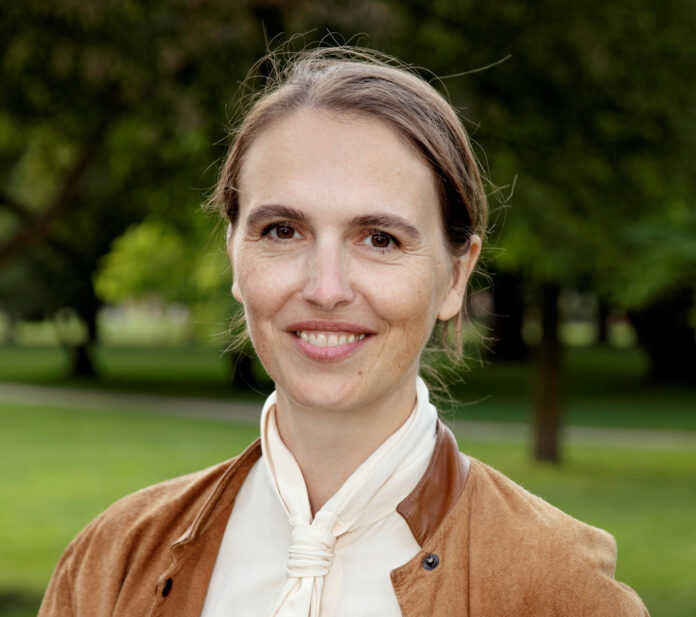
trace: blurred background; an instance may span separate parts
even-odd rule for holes
[[[414,66],[460,110],[490,181],[491,227],[482,271],[469,298],[470,362],[440,409],[455,429],[461,448],[493,465],[569,513],[615,534],[620,549],[617,576],[639,590],[653,616],[696,616],[696,40],[696,4],[688,0],[489,1],[191,0],[26,0],[0,4],[0,476],[0,616],[34,615],[56,560],[73,535],[113,500],[142,486],[232,457],[255,437],[259,403],[273,386],[251,354],[225,352],[230,340],[228,324],[237,309],[230,295],[231,276],[224,251],[224,226],[201,209],[225,153],[229,125],[249,89],[241,84],[258,57],[300,33],[293,46],[350,42],[385,51]]]

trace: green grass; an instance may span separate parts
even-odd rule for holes
[[[0,616],[25,617],[35,614],[41,593],[64,546],[77,531],[118,497],[148,484],[218,462],[237,453],[256,436],[256,429],[217,422],[136,414],[66,410],[0,404],[0,496]],[[459,441],[462,449],[503,471],[519,483],[573,515],[614,533],[619,545],[618,577],[638,589],[654,617],[692,617],[696,606],[696,524],[696,452],[570,448],[561,466],[540,465],[529,462],[527,448],[521,446]]]
[[[69,354],[65,348],[53,347],[0,346],[0,381],[19,382],[85,388],[99,388],[120,391],[129,391],[180,396],[197,396],[215,398],[260,398],[252,393],[235,391],[229,386],[230,358],[218,350],[204,347],[138,348],[100,346],[96,351],[95,362],[99,372],[99,379],[68,379]]]
[[[235,391],[228,385],[229,358],[216,349],[196,347],[148,348],[99,347],[96,358],[100,371],[100,380],[65,380],[68,363],[67,352],[58,348],[0,346],[0,381],[9,381],[189,396],[262,400],[260,395],[247,391]],[[564,358],[565,422],[571,425],[630,427],[683,430],[696,430],[696,387],[660,386],[649,383],[646,378],[647,357],[638,349],[592,348],[568,348]],[[456,403],[453,413],[461,419],[503,422],[529,422],[531,415],[535,377],[533,364],[492,362],[482,365],[471,361],[471,370],[463,374],[464,384],[452,388]],[[268,382],[263,389],[268,392],[271,387]],[[263,375],[261,368],[257,366],[258,375]],[[442,405],[445,412],[450,406]]]
[[[647,428],[681,430],[696,430],[696,387],[651,384],[647,378],[647,357],[638,349],[588,348],[568,348],[565,353],[563,375],[565,424],[572,425]],[[464,383],[453,388],[454,398],[458,402],[454,407],[455,415],[462,419],[503,422],[529,422],[532,417],[532,402],[537,381],[533,363],[508,363],[492,362],[483,366],[471,364],[471,370],[464,376]]]

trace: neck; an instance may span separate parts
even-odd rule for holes
[[[356,469],[390,436],[408,419],[416,400],[415,376],[408,375],[395,390],[357,408],[335,409],[304,407],[291,400],[281,389],[277,389],[276,414],[278,430],[283,441],[295,458],[302,472],[308,493],[312,514],[316,513],[338,490]]]

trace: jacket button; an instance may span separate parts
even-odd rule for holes
[[[422,561],[422,567],[427,570],[432,570],[436,568],[439,564],[439,557],[435,554],[427,554]]]
[[[165,582],[162,591],[162,596],[165,597],[170,593],[173,583],[173,582],[172,578],[168,578]]]

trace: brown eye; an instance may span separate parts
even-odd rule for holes
[[[372,246],[376,248],[389,248],[392,241],[392,237],[382,232],[373,232],[370,236],[370,241]]]
[[[283,239],[290,239],[294,236],[295,230],[291,226],[287,225],[280,225],[276,227],[276,234],[278,238]]]

